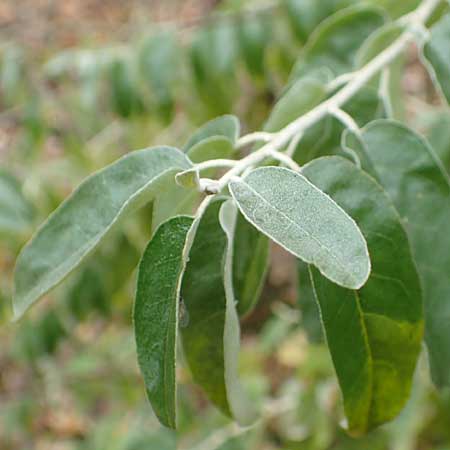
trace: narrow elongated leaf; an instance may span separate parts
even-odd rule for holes
[[[163,425],[172,428],[176,428],[176,349],[181,280],[185,266],[183,259],[183,252],[186,242],[186,237],[194,219],[187,217],[176,217],[164,223],[160,226],[146,248],[139,265],[136,296],[133,313],[133,318],[138,360],[144,379],[148,397],[157,416]]]
[[[445,110],[434,114],[430,117],[423,117],[421,118],[426,125],[427,130],[426,135],[432,147],[439,157],[447,171],[450,175],[450,112]]]
[[[306,333],[310,342],[316,343],[323,341],[323,333],[320,312],[316,299],[312,283],[309,269],[309,265],[300,260],[297,260],[298,268],[297,272],[298,278],[298,294],[297,303],[301,313],[300,326]]]
[[[228,229],[226,234],[219,221],[219,215],[224,199],[215,199],[208,207],[198,226],[191,248],[182,286],[182,296],[190,319],[187,327],[182,329],[184,351],[195,382],[201,386],[211,401],[225,414],[243,423],[247,423],[253,418],[240,403],[242,396],[236,382],[239,339],[239,324],[236,315],[230,269],[232,250],[227,235],[231,238],[229,211],[222,214],[222,224]]]
[[[242,425],[249,425],[255,420],[257,415],[256,410],[247,398],[239,381],[240,324],[236,306],[235,291],[233,283],[234,241],[238,211],[234,202],[231,199],[222,204],[219,214],[219,221],[221,226],[227,237],[227,245],[224,257],[223,277],[226,302],[224,333],[225,381],[226,385],[227,397],[234,418]]]
[[[372,261],[372,272],[366,284],[359,291],[344,289],[330,282],[313,269],[311,273],[331,354],[343,395],[349,431],[354,434],[361,434],[395,417],[403,407],[409,396],[413,374],[420,351],[423,332],[423,312],[420,282],[410,249],[408,238],[400,219],[387,195],[375,181],[348,161],[337,156],[315,160],[303,168],[302,173],[313,183],[327,193],[350,215],[355,218],[367,241]]]
[[[65,277],[96,247],[115,223],[125,214],[138,208],[153,198],[164,183],[178,171],[191,167],[189,160],[179,150],[169,147],[156,147],[130,153],[116,162],[87,178],[59,207],[40,228],[18,257],[15,273],[15,295],[13,305],[16,318],[20,317],[24,311]]]
[[[0,234],[19,234],[25,232],[29,229],[33,215],[33,210],[30,204],[24,197],[20,184],[17,179],[7,172],[0,168]]]
[[[304,176],[291,170],[277,167],[266,167],[253,170],[243,179],[236,179],[230,183],[230,190],[245,218],[261,231],[290,252],[304,261],[314,265],[327,277],[342,286],[352,288],[360,288],[366,281],[370,272],[370,261],[365,240],[354,221],[331,199],[308,181]]]
[[[261,233],[252,225],[239,212],[236,222],[234,233],[233,268],[233,282],[237,303],[238,313],[243,316],[251,312],[260,296],[269,264],[269,241],[267,237]]]
[[[354,68],[356,52],[371,33],[384,24],[384,17],[380,9],[366,5],[356,5],[337,12],[322,22],[310,37],[293,70],[292,78],[298,78],[309,73],[311,70],[326,67],[336,76],[350,71]]]
[[[450,14],[446,14],[439,22],[432,27],[431,32],[431,37],[424,46],[424,55],[428,62],[429,62],[428,67],[430,70],[433,78],[445,97],[448,103],[450,103]]]
[[[431,147],[424,139],[400,123],[389,121],[375,121],[364,129],[363,137],[368,150],[368,154],[379,180],[390,195],[402,218],[408,231],[424,289],[424,298],[426,314],[426,337],[433,380],[439,386],[450,385],[450,329],[448,325],[450,318],[450,245],[448,227],[450,220],[450,183],[449,178]],[[436,246],[436,238],[440,242]]]
[[[189,259],[183,279],[181,294],[190,319],[187,327],[182,329],[183,344],[184,352],[195,382],[202,387],[209,399],[225,414],[231,417],[232,413],[228,402],[225,383],[225,361],[223,340],[225,319],[226,303],[222,272],[223,268],[223,260],[227,239],[220,226],[218,216],[223,201],[216,200],[208,207],[198,226],[197,231],[190,250]]]

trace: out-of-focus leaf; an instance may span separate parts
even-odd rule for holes
[[[431,36],[424,46],[424,55],[429,64],[427,65],[437,86],[438,86],[448,103],[450,103],[450,14],[446,14],[439,22],[432,27],[431,32]]]
[[[241,54],[248,70],[251,74],[257,77],[262,77],[265,72],[265,54],[268,43],[270,39],[270,28],[271,24],[269,20],[266,16],[254,16],[256,17],[246,18],[240,21],[237,29],[238,35],[238,41]]]
[[[110,89],[112,105],[116,113],[125,118],[142,112],[144,108],[141,98],[136,85],[136,77],[133,76],[132,69],[128,60],[118,58],[111,62],[109,70]]]
[[[187,217],[176,217],[162,224],[158,229],[149,243],[144,253],[139,266],[136,296],[133,313],[133,317],[138,358],[139,363],[144,379],[148,397],[155,412],[162,424],[171,428],[176,428],[176,349],[181,280],[185,266],[183,255],[187,235],[194,219]]]
[[[19,235],[29,230],[33,217],[33,209],[29,202],[24,197],[19,181],[12,175],[0,167],[0,234]]]
[[[230,112],[235,79],[234,70],[238,52],[233,23],[219,22],[210,27],[204,28],[197,33],[193,40],[190,52],[190,58],[192,66],[195,84],[202,99],[209,107],[212,113],[219,114]]]
[[[327,67],[336,76],[353,70],[355,65],[355,57],[358,50],[367,38],[384,23],[384,16],[378,8],[366,5],[356,5],[337,12],[321,23],[310,37],[299,58],[293,70],[291,78],[298,78],[307,74],[316,68]]]
[[[390,195],[403,220],[409,235],[423,285],[426,316],[426,337],[433,380],[439,386],[450,386],[450,334],[448,324],[450,316],[450,282],[448,274],[450,273],[450,245],[447,238],[450,219],[450,181],[448,175],[432,149],[424,139],[402,124],[392,121],[375,121],[364,129],[363,138],[368,150],[368,154],[379,180]],[[439,244],[435,245],[438,238]]]
[[[180,70],[179,65],[179,51],[177,42],[173,33],[167,31],[154,36],[150,37],[145,40],[139,54],[141,72],[144,79],[147,81],[158,109],[162,116],[166,120],[170,120],[173,113],[174,106],[173,91],[173,85]]]
[[[182,295],[189,318],[189,324],[182,331],[184,352],[195,382],[202,387],[209,399],[225,414],[238,420],[243,420],[237,406],[233,382],[228,377],[236,372],[237,362],[233,359],[238,358],[236,344],[238,322],[235,316],[235,307],[231,298],[227,299],[227,290],[231,290],[230,280],[231,274],[227,272],[227,288],[224,283],[224,267],[228,245],[228,239],[219,222],[219,213],[224,199],[217,199],[212,202],[205,212],[198,226],[191,249],[182,285]],[[233,256],[228,253],[228,259]]]
[[[15,317],[19,318],[27,308],[67,276],[97,246],[114,224],[128,212],[133,211],[154,198],[164,185],[178,171],[188,169],[191,165],[184,154],[175,148],[167,147],[156,147],[130,153],[116,162],[87,178],[59,208],[49,217],[22,251],[17,260],[15,275],[15,295],[13,304]]]
[[[277,167],[264,167],[253,170],[243,179],[234,180],[229,184],[230,191],[246,219],[267,236],[304,261],[314,265],[328,278],[342,286],[354,289],[360,288],[366,282],[370,272],[370,261],[365,240],[355,222],[332,200],[312,184],[302,175],[291,170]]]
[[[233,267],[233,282],[237,303],[238,313],[243,316],[251,312],[259,298],[262,290],[269,263],[269,240],[252,225],[239,213],[236,222],[234,234]]]
[[[381,424],[394,418],[401,410],[409,397],[412,379],[420,351],[423,334],[423,312],[420,282],[411,252],[407,235],[402,226],[400,218],[387,195],[377,183],[354,165],[338,156],[314,160],[302,169],[302,173],[312,182],[329,195],[350,215],[355,218],[367,241],[372,262],[372,272],[366,284],[359,291],[343,289],[320,275],[316,269],[312,269],[313,285],[319,303],[326,336],[343,395],[349,431],[354,434],[362,434]]]

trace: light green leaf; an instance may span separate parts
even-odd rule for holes
[[[226,415],[232,417],[233,413],[227,393],[225,370],[226,358],[224,343],[225,328],[227,305],[223,274],[224,264],[224,257],[227,247],[227,238],[219,222],[219,212],[224,199],[214,199],[206,210],[198,225],[189,255],[189,259],[183,279],[181,294],[190,319],[187,327],[182,329],[183,344],[184,352],[194,380],[204,391],[213,404],[217,407]]]
[[[448,103],[450,103],[450,14],[446,14],[439,22],[432,27],[431,32],[431,36],[423,48],[424,55],[429,64],[427,64],[435,83],[442,92]]]
[[[242,425],[249,425],[256,420],[257,414],[255,407],[251,404],[244,391],[239,381],[240,326],[238,313],[236,307],[235,291],[233,285],[234,241],[238,211],[234,202],[231,199],[222,204],[219,214],[219,221],[221,226],[227,237],[227,244],[224,259],[223,276],[226,301],[226,306],[224,332],[223,338],[225,363],[224,367],[225,371],[225,378],[227,397],[233,416],[238,423]]]
[[[269,264],[269,241],[265,235],[261,233],[252,225],[239,213],[237,219],[234,235],[233,266],[233,282],[236,298],[238,302],[237,307],[240,315],[244,316],[250,313],[256,305],[262,291]]]
[[[223,115],[206,123],[197,130],[189,139],[184,148],[185,153],[200,142],[213,137],[222,137],[227,139],[234,145],[240,134],[240,128],[239,119],[232,115]]]
[[[319,81],[309,77],[305,77],[296,81],[275,105],[264,127],[267,132],[277,132],[294,120],[307,112],[324,100],[327,94],[325,85]]]
[[[314,265],[328,278],[342,286],[350,288],[360,288],[366,282],[370,272],[370,261],[365,240],[354,221],[331,199],[308,181],[304,176],[291,170],[277,167],[264,167],[253,170],[243,179],[235,179],[228,186],[244,217],[258,229],[287,250],[304,261]]]
[[[396,22],[390,22],[373,32],[366,40],[358,50],[355,57],[355,62],[357,67],[360,68],[368,63],[393,43],[397,39],[400,37],[404,30],[404,27]]]
[[[348,161],[338,157],[316,159],[303,168],[302,173],[312,182],[329,195],[350,215],[355,218],[367,241],[372,262],[372,272],[366,284],[359,291],[344,289],[330,282],[313,269],[311,273],[329,347],[344,398],[344,405],[350,433],[360,435],[394,418],[401,410],[409,397],[414,370],[420,353],[423,334],[423,312],[420,282],[410,249],[407,235],[402,226],[400,218],[387,195],[375,181]]]
[[[147,394],[155,413],[163,425],[176,429],[176,348],[181,281],[185,265],[183,254],[187,235],[193,222],[193,218],[185,217],[174,217],[160,226],[149,243],[139,264],[136,296],[133,313],[133,318],[138,360],[145,383]]]
[[[17,179],[5,170],[0,167],[0,234],[17,235],[24,233],[30,229],[33,216],[33,209],[29,202],[24,197],[20,184]]]
[[[191,161],[197,163],[213,159],[230,158],[234,151],[234,147],[240,132],[240,124],[237,117],[230,115],[225,115],[207,122],[202,126],[192,135],[184,146],[184,150]],[[153,207],[152,230],[154,230],[162,223],[171,217],[182,214],[191,214],[199,198],[199,193],[197,189],[182,187],[174,183],[167,187],[165,191],[155,199]],[[214,168],[211,172],[207,171],[203,173],[205,177],[211,177],[214,173]]]
[[[133,152],[89,177],[57,209],[40,228],[29,243],[24,248],[18,258],[15,273],[15,293],[13,305],[15,317],[19,318],[27,308],[65,278],[101,241],[114,224],[126,214],[133,211],[154,198],[167,180],[172,181],[176,172],[191,167],[190,161],[179,150],[169,147],[156,147]]]
[[[450,173],[450,112],[446,110],[443,111],[435,112],[429,116],[419,116],[420,123],[424,124],[426,128],[426,135],[430,143],[442,162],[448,173]]]
[[[450,386],[450,330],[448,325],[450,318],[450,244],[447,239],[450,220],[450,183],[449,178],[431,147],[423,138],[400,123],[389,121],[375,121],[364,129],[363,138],[368,150],[368,154],[379,180],[390,195],[403,220],[409,235],[423,285],[426,316],[426,337],[433,380],[439,386]],[[438,246],[435,239],[439,240]]]
[[[322,22],[311,35],[293,70],[291,78],[298,78],[309,73],[311,70],[326,67],[337,76],[353,70],[355,65],[355,57],[358,50],[367,38],[378,28],[383,25],[385,19],[380,9],[372,6],[360,4],[339,11]]]
[[[153,98],[159,111],[165,119],[170,119],[174,109],[173,86],[179,72],[179,48],[175,36],[172,32],[166,31],[147,38],[143,43],[139,53],[139,59],[141,75],[148,84]]]

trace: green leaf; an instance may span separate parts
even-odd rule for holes
[[[430,143],[442,162],[448,173],[450,173],[450,112],[446,111],[433,113],[431,117],[420,117],[421,123],[424,123],[427,129],[426,135]]]
[[[308,265],[301,260],[297,260],[298,290],[297,304],[301,312],[301,318],[300,325],[305,331],[310,342],[314,343],[323,342],[323,336],[322,325],[320,317],[320,311],[315,296],[314,289],[312,284]]]
[[[355,58],[356,66],[360,68],[367,64],[393,43],[393,42],[399,38],[404,31],[404,26],[395,22],[390,22],[373,32],[362,45],[357,52]]]
[[[179,72],[179,50],[175,35],[169,31],[165,31],[149,38],[144,41],[142,47],[139,52],[139,61],[142,76],[150,88],[153,97],[159,110],[165,119],[170,119],[174,109],[173,86]]]
[[[185,265],[183,258],[183,253],[186,243],[186,238],[193,222],[193,218],[185,217],[174,217],[160,226],[149,243],[139,264],[136,296],[133,313],[133,318],[138,360],[145,383],[147,394],[155,413],[163,425],[176,429],[176,348],[181,281]]]
[[[446,99],[449,104],[450,102],[450,14],[446,14],[440,21],[431,28],[431,36],[425,45],[423,50],[425,58],[429,63],[427,65],[436,84]]]
[[[232,255],[228,238],[219,221],[219,213],[224,201],[220,198],[212,201],[199,223],[191,248],[182,286],[182,296],[190,319],[187,327],[182,330],[184,351],[194,380],[204,391],[213,404],[225,414],[247,424],[249,418],[240,410],[239,399],[242,395],[236,392],[236,379],[239,338],[239,332],[231,281],[230,262]],[[228,218],[222,217],[222,221],[229,234]]]
[[[385,19],[379,8],[361,4],[344,9],[329,17],[318,26],[309,39],[293,70],[291,78],[298,78],[318,68],[327,67],[336,76],[353,70],[355,65],[355,57],[358,50],[367,38],[378,28],[383,25]]]
[[[13,304],[15,317],[19,318],[29,306],[60,282],[97,246],[116,222],[125,215],[152,200],[168,179],[172,181],[176,172],[191,167],[190,161],[179,150],[169,147],[156,147],[133,152],[89,177],[57,209],[40,228],[29,243],[24,248],[18,258],[15,273],[15,295]]]
[[[223,277],[226,300],[226,308],[223,343],[224,341],[225,373],[225,380],[228,400],[233,416],[240,425],[249,425],[256,420],[257,414],[255,407],[249,401],[239,381],[240,326],[238,312],[236,306],[233,271],[234,269],[234,249],[236,248],[234,243],[238,212],[237,207],[231,199],[222,204],[219,214],[219,221],[221,226],[227,237],[227,245],[224,257]]]
[[[248,70],[253,76],[260,77],[264,75],[265,71],[265,54],[270,38],[271,24],[267,17],[263,16],[256,16],[254,17],[246,18],[240,21],[237,29],[238,37],[238,41],[240,48],[240,52]]]
[[[197,130],[188,140],[183,149],[186,152],[191,149],[197,144],[209,138],[218,137],[226,138],[234,145],[240,134],[240,127],[239,120],[236,116],[230,115],[223,115],[206,123]]]
[[[240,124],[237,117],[230,115],[225,115],[214,119],[206,123],[193,133],[185,145],[184,150],[191,161],[197,163],[213,159],[230,158],[234,151],[234,147],[240,132]],[[187,189],[174,183],[167,187],[167,189],[156,198],[153,206],[152,229],[153,231],[162,223],[171,217],[182,214],[191,214],[195,205],[198,201],[199,197],[199,192],[195,189]],[[213,175],[215,170],[204,172],[204,176],[209,177]]]
[[[365,240],[354,221],[331,199],[308,181],[304,176],[291,170],[277,167],[264,167],[253,170],[243,179],[235,179],[229,184],[230,191],[245,218],[258,229],[287,250],[304,261],[314,265],[328,278],[342,286],[350,288],[360,288],[366,281],[370,272],[370,261]]]
[[[0,234],[17,235],[27,232],[30,228],[33,217],[33,208],[23,195],[21,186],[17,179],[5,170],[0,167]]]
[[[234,233],[233,268],[233,283],[236,295],[238,312],[242,316],[249,314],[253,309],[260,296],[263,287],[269,264],[269,240],[252,225],[239,212]]]
[[[296,81],[275,105],[264,127],[267,132],[277,132],[294,120],[307,112],[324,100],[326,96],[326,88],[323,83],[310,77],[305,77]]]
[[[357,435],[362,434],[394,418],[401,410],[409,397],[414,370],[420,353],[423,334],[423,314],[420,282],[411,252],[407,235],[402,226],[400,218],[387,195],[373,179],[346,160],[338,157],[316,159],[303,168],[302,173],[313,183],[329,195],[350,215],[355,218],[367,241],[372,263],[372,272],[366,284],[359,291],[344,289],[330,282],[313,269],[311,273],[329,347],[344,398],[344,405],[350,433]]]
[[[439,386],[450,385],[450,331],[448,325],[450,314],[450,283],[448,274],[450,273],[450,243],[447,238],[450,219],[450,180],[433,150],[424,139],[403,125],[393,121],[375,121],[364,129],[363,138],[368,150],[368,154],[379,180],[390,195],[403,220],[409,235],[423,285],[426,316],[426,337],[433,380]],[[435,245],[438,238],[439,244]]]

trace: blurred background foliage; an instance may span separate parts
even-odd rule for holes
[[[180,421],[178,434],[159,427],[145,398],[143,384],[138,373],[130,319],[137,261],[150,235],[151,206],[144,209],[121,227],[76,273],[17,324],[9,322],[13,264],[18,251],[41,221],[60,203],[85,176],[131,150],[162,143],[181,147],[194,128],[219,114],[234,113],[240,117],[245,132],[260,129],[276,98],[281,94],[298,55],[310,32],[325,18],[357,0],[279,0],[274,2],[229,0],[164,1],[74,0],[1,0],[0,7],[0,321],[0,450],[171,450],[175,448],[206,450],[283,450],[362,449],[379,450],[450,449],[450,394],[438,397],[420,364],[409,405],[396,421],[361,439],[350,439],[338,425],[343,416],[337,385],[317,320],[317,311],[302,288],[297,300],[294,261],[274,246],[271,268],[259,307],[243,323],[242,376],[245,384],[263,410],[262,420],[250,430],[238,430],[208,404],[201,392],[192,385],[188,370],[180,368]],[[448,170],[450,167],[450,113],[442,108],[413,51],[402,74],[405,116],[410,124],[429,136]],[[418,1],[395,2],[388,12],[396,17]],[[372,1],[382,6],[391,2]]]

